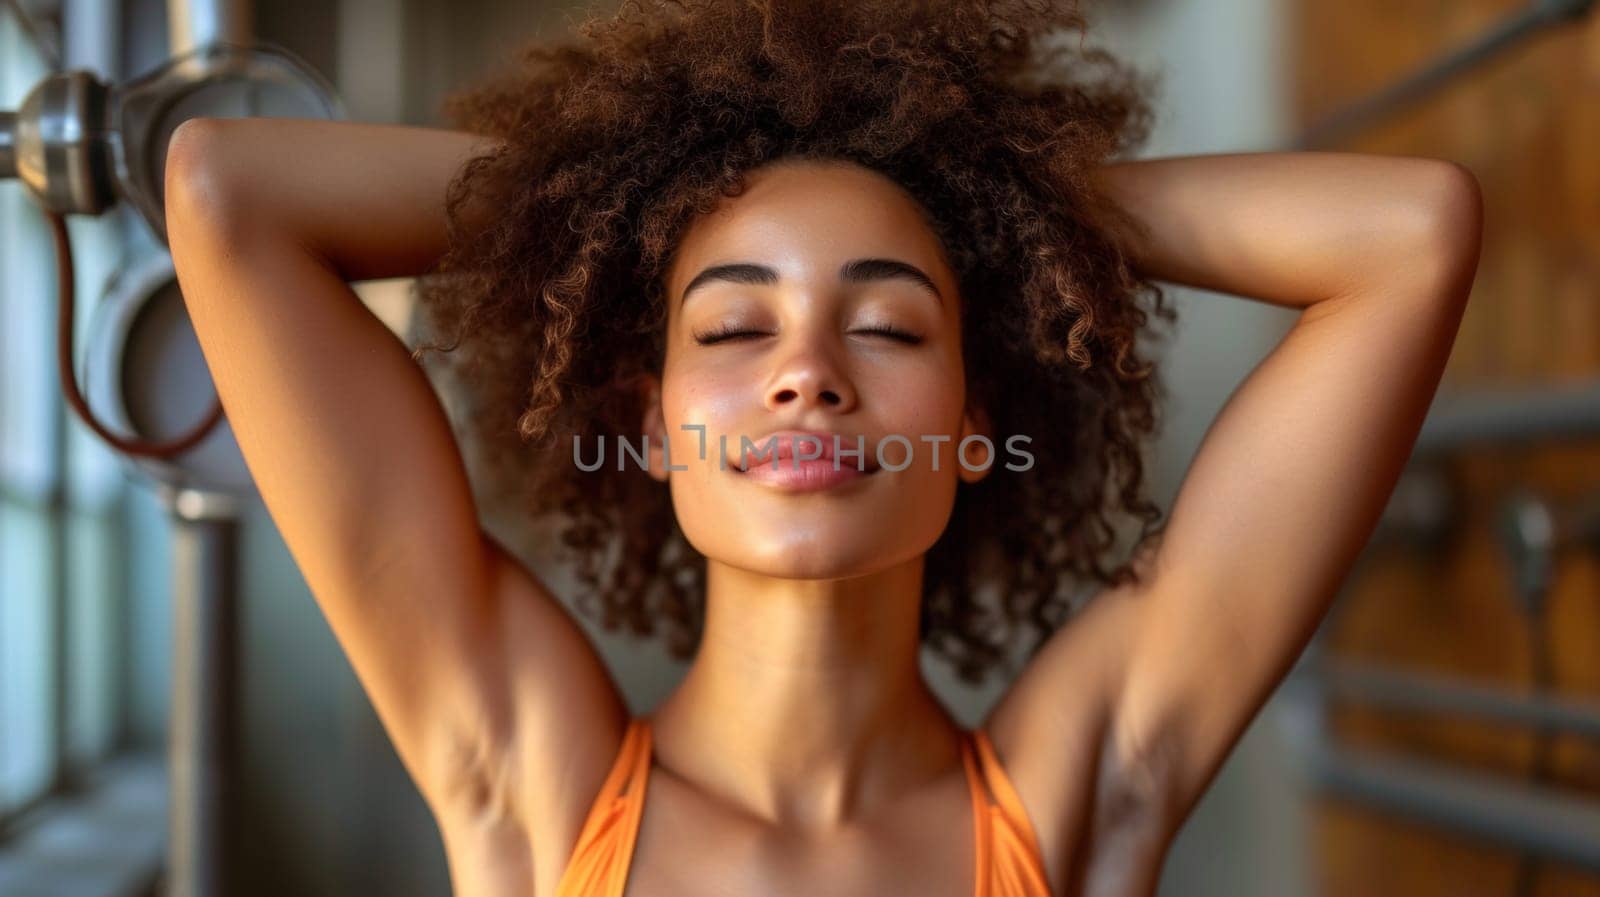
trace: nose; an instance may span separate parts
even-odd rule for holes
[[[798,349],[786,357],[766,387],[766,406],[772,410],[780,410],[799,402],[801,406],[820,405],[839,412],[850,410],[856,402],[856,394],[847,376],[826,348],[813,342]]]

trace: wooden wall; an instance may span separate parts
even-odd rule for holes
[[[1524,42],[1411,110],[1326,149],[1430,156],[1454,160],[1473,170],[1484,189],[1486,214],[1485,247],[1475,286],[1442,390],[1545,384],[1600,376],[1600,13]],[[1599,442],[1478,452],[1451,465],[1462,486],[1461,535],[1438,553],[1376,547],[1365,557],[1330,623],[1328,644],[1335,655],[1518,688],[1532,687],[1535,638],[1544,637],[1555,691],[1600,697],[1600,559],[1593,551],[1569,550],[1559,557],[1545,615],[1537,623],[1519,611],[1496,534],[1503,502],[1515,487],[1531,488],[1551,500],[1600,502]],[[1600,897],[1600,875],[1548,863],[1530,863],[1511,850],[1402,819],[1340,798],[1318,800],[1315,831],[1318,893],[1332,895]],[[1524,4],[1507,0],[1292,0],[1284,58],[1294,80],[1292,117],[1303,126],[1390,83],[1483,32]],[[1534,775],[1534,738],[1527,732],[1484,724],[1383,713],[1367,707],[1339,707],[1330,729],[1344,744],[1387,749],[1525,780]],[[1600,744],[1567,736],[1551,744],[1547,781],[1600,802]]]

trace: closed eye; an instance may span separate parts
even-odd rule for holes
[[[763,332],[745,329],[740,329],[729,327],[703,334],[696,334],[695,339],[699,345],[710,345],[726,341],[735,340],[743,337],[764,335]]]
[[[923,338],[917,335],[890,325],[876,325],[871,327],[861,328],[851,332],[858,333],[865,333],[882,335],[911,345],[916,345],[923,342]]]
[[[695,336],[696,342],[701,345],[711,345],[723,342],[734,341],[748,337],[770,335],[762,331],[728,327]],[[881,335],[911,345],[922,344],[923,337],[890,325],[876,325],[857,329],[851,333]]]

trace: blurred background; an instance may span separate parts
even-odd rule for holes
[[[1127,0],[1091,4],[1092,37],[1162,79],[1157,128],[1139,156],[1312,148],[1433,156],[1465,164],[1484,187],[1487,221],[1482,264],[1439,398],[1390,510],[1312,646],[1251,727],[1178,838],[1163,872],[1162,897],[1345,895],[1600,895],[1600,259],[1600,23],[1584,2],[1456,0]],[[139,157],[134,136],[156,142],[187,114],[239,114],[238,95],[200,97],[139,120],[140,96],[176,95],[196,82],[183,66],[138,82],[208,35],[229,34],[282,47],[303,65],[241,76],[298,80],[305,96],[331,95],[328,116],[434,126],[444,93],[500,64],[519,42],[562,31],[609,4],[503,0],[302,0],[217,4],[122,0],[3,0],[0,16],[0,161],[13,170],[0,183],[0,896],[115,897],[122,895],[440,895],[450,892],[440,837],[265,510],[246,493],[192,488],[194,470],[117,452],[70,411],[56,370],[56,252],[26,165],[29,115],[66,123],[84,96],[120,108],[125,171],[123,201],[70,215],[78,365],[92,404],[109,420],[170,422],[166,438],[201,420],[211,397],[192,337],[172,313],[170,265],[146,204],[152,159]],[[1167,506],[1203,433],[1231,391],[1291,325],[1293,311],[1172,287],[1181,325],[1160,350],[1169,394],[1162,438],[1152,446],[1153,496]],[[664,650],[589,630],[639,713],[667,694],[683,670]],[[926,672],[960,719],[976,722],[1000,692],[968,689],[930,658]],[[373,312],[410,339],[408,281],[358,284]],[[71,68],[137,91],[39,93],[39,84]],[[71,156],[50,156],[51,189],[84,191]],[[225,864],[210,827],[223,805],[232,836]],[[196,400],[163,416],[139,390]],[[227,481],[227,458],[211,451],[199,474]],[[545,560],[529,558],[563,595],[572,581]]]

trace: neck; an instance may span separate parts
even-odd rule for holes
[[[708,561],[706,625],[701,643],[684,681],[652,716],[665,764],[764,822],[800,829],[827,829],[863,814],[946,769],[959,748],[953,738],[956,726],[921,677],[918,630],[923,562],[921,557],[869,576],[837,580],[802,580],[767,577]]]

